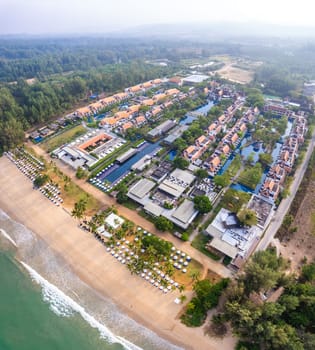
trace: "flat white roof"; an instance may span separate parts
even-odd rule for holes
[[[105,223],[112,227],[112,228],[116,229],[122,225],[123,222],[124,224],[124,219],[123,219],[119,216],[113,213],[112,213],[105,219]]]
[[[192,174],[189,172],[185,170],[182,170],[177,168],[170,174],[170,178],[172,175],[173,177],[185,182],[186,183],[189,185],[193,182],[196,177]]]
[[[223,241],[219,238],[213,238],[213,239],[210,244],[210,246],[228,256],[234,259],[238,253],[238,249],[235,247],[224,241]]]
[[[191,219],[191,218],[196,216],[198,212],[194,207],[194,203],[193,202],[186,199],[175,211],[172,215],[172,216],[185,224],[188,223],[190,223]]]
[[[155,216],[160,216],[164,210],[163,208],[156,204],[152,202],[148,202],[144,207],[144,210],[154,215]]]
[[[141,199],[145,197],[151,190],[155,185],[155,183],[154,182],[147,179],[142,179],[136,183],[129,191],[128,193],[129,195],[137,197],[139,199]]]
[[[185,187],[180,186],[166,179],[166,181],[165,179],[161,185],[160,183],[159,189],[171,195],[176,198],[180,197],[183,192],[185,191]]]
[[[183,78],[183,82],[200,83],[204,81],[205,80],[209,79],[209,76],[205,75],[201,75],[196,74],[192,75],[191,75],[185,78]]]

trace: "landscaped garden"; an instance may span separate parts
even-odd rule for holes
[[[127,267],[132,274],[136,274],[164,293],[177,289],[181,291],[192,288],[194,275],[200,275],[202,269],[202,265],[190,257],[184,252],[177,249],[173,244],[158,237],[135,225],[127,219],[119,217],[109,209],[107,212],[103,212],[94,216],[90,221],[89,226],[95,237],[103,243],[106,247],[106,251],[114,257],[119,262]]]

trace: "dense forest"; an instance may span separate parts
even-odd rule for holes
[[[234,332],[240,339],[237,350],[274,350],[278,349],[311,350],[315,348],[315,302],[315,263],[304,263],[300,277],[286,273],[289,262],[278,256],[273,248],[265,251],[257,252],[246,266],[243,273],[229,285],[224,294],[225,302],[221,312],[213,316],[211,328],[214,333],[223,335],[226,331],[226,322],[230,323]]]
[[[87,98],[89,92],[98,93],[104,92],[111,93],[131,85],[153,78],[169,75],[179,71],[190,72],[182,64],[182,59],[207,58],[212,55],[230,55],[263,61],[262,65],[257,69],[252,86],[263,89],[263,92],[283,97],[290,96],[301,102],[306,99],[301,93],[301,88],[304,81],[315,77],[315,69],[313,64],[315,57],[315,46],[309,43],[297,42],[279,42],[272,39],[267,45],[263,40],[249,41],[245,39],[216,42],[209,42],[181,40],[121,39],[95,37],[91,38],[78,37],[74,38],[38,38],[28,37],[24,38],[0,37],[0,153],[23,141],[23,131],[32,126],[43,122],[73,108],[78,102]],[[167,61],[168,65],[164,68],[158,64],[159,60]],[[30,84],[25,79],[36,78],[35,83]]]
[[[168,68],[144,64],[141,62],[135,61],[128,64],[122,64],[106,65],[104,68],[94,69],[65,76],[58,75],[44,81],[30,85],[20,78],[16,84],[7,84],[0,87],[0,152],[8,149],[14,146],[23,140],[24,135],[23,131],[34,125],[44,122],[70,109],[80,100],[86,99],[88,91],[99,92],[113,92],[134,84],[154,78],[166,75],[173,71],[172,67]]]
[[[108,64],[123,63],[128,63],[135,60],[145,60],[162,59],[171,61],[177,63],[183,58],[197,58],[210,56],[212,54],[230,54],[234,55],[239,53],[238,45],[233,44],[219,43],[212,45],[181,40],[172,40],[166,41],[143,39],[125,39],[95,38],[22,38],[0,38],[0,81],[7,82],[15,81],[21,78],[33,78],[44,79],[47,75],[64,73],[75,71],[86,71],[104,66]]]

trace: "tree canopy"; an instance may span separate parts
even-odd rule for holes
[[[201,213],[207,213],[211,211],[212,207],[212,205],[210,200],[206,195],[203,195],[199,196],[195,196],[194,199],[194,205],[197,210]]]

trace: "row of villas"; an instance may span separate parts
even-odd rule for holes
[[[215,176],[224,164],[233,151],[240,143],[247,130],[247,124],[252,123],[258,111],[257,109],[250,109],[243,114],[243,115],[235,124],[225,135],[222,139],[218,146],[211,156],[209,157],[205,163],[205,165],[208,169],[210,175]]]
[[[183,154],[185,158],[194,164],[199,165],[200,161],[199,158],[204,154],[211,144],[216,141],[216,138],[219,133],[226,128],[226,124],[232,119],[237,109],[241,108],[244,102],[242,100],[238,99],[229,107],[227,109],[218,119],[209,125],[206,132],[207,135],[203,135],[196,139],[194,145],[191,145],[184,150]]]
[[[286,175],[291,172],[298,154],[298,150],[300,145],[304,142],[304,137],[306,130],[306,118],[301,115],[297,115],[292,129],[288,137],[282,147],[276,163],[271,167],[263,184],[260,191],[261,195],[273,201],[275,201],[278,197],[285,179]]]
[[[125,92],[120,92],[108,97],[106,97],[84,107],[77,109],[73,114],[80,117],[85,117],[90,116],[96,114],[103,109],[117,103],[119,103],[129,98],[133,97],[136,93],[140,92],[144,92],[148,89],[158,86],[163,82],[161,79],[157,79],[150,81],[130,87],[130,88],[125,89]]]
[[[283,116],[292,117],[294,113],[291,109],[287,108],[282,102],[283,101],[279,101],[271,100],[273,101],[269,101],[264,105],[263,112],[268,112],[272,114],[272,115],[276,115],[281,117]]]
[[[131,127],[138,127],[146,123],[148,119],[159,116],[165,108],[168,108],[174,104],[173,99],[177,98],[181,94],[178,89],[168,89],[163,93],[159,93],[155,95],[151,98],[146,98],[142,100],[137,104],[130,106],[125,110],[119,111],[115,113],[112,117],[107,117],[101,120],[100,125],[104,126],[108,126],[112,128],[118,128],[117,131],[123,134]],[[139,113],[142,106],[150,107],[150,110],[144,114]]]

